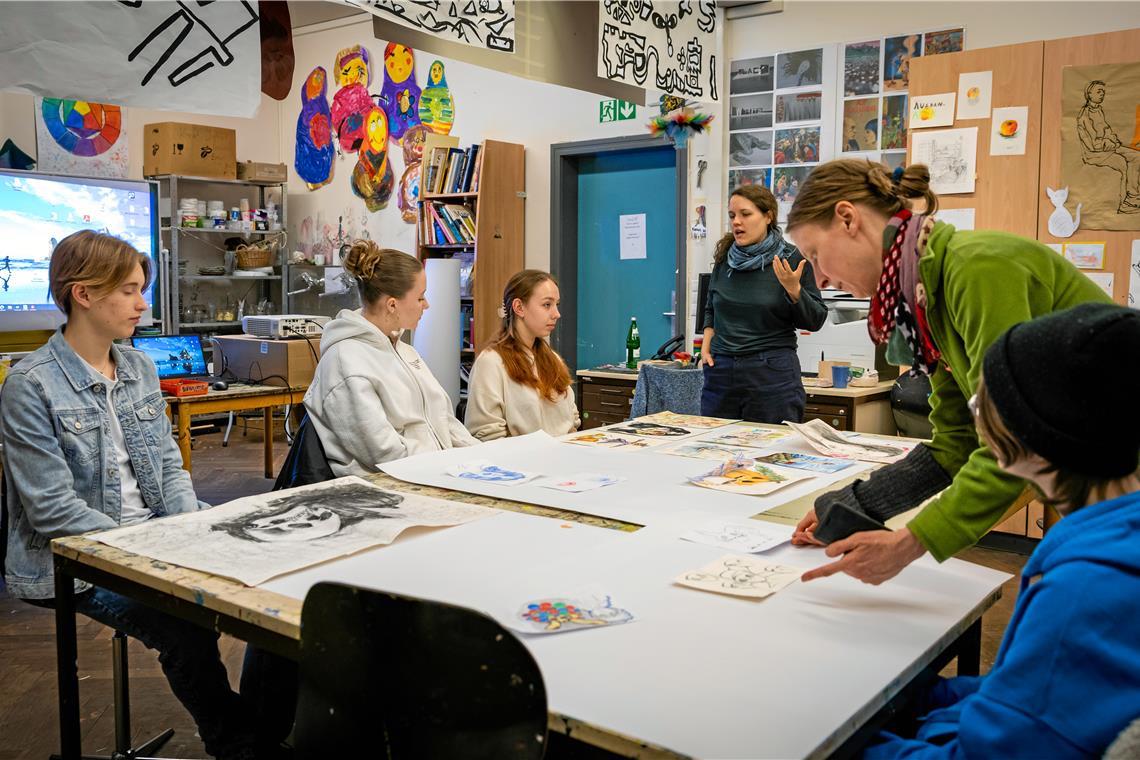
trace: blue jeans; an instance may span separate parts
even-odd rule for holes
[[[704,384],[701,400],[701,415],[712,416],[761,423],[779,424],[785,421],[801,422],[807,395],[802,384],[800,365],[794,349],[777,349],[771,351],[734,357],[726,354],[713,355],[713,367],[704,366]]]
[[[218,758],[253,758],[253,731],[241,698],[230,689],[226,670],[221,660],[218,645],[218,633],[154,609],[132,599],[101,588],[95,588],[75,595],[75,603],[77,612],[140,641],[147,647],[159,651],[158,660],[173,692],[193,718],[208,753]],[[24,600],[42,607],[54,607],[54,599],[41,600]]]

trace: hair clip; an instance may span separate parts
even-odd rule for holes
[[[894,183],[899,183],[903,176],[905,170],[903,166],[898,166],[893,170],[892,177]]]
[[[507,319],[507,311],[504,305],[500,304],[497,312],[500,319]]]

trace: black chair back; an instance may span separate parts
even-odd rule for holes
[[[543,680],[535,659],[516,637],[485,614],[453,605],[332,583],[319,583],[307,593],[302,612],[299,698],[294,731],[295,745],[299,759],[355,758],[499,760],[541,758],[546,745],[547,705]]]
[[[335,475],[328,463],[323,446],[307,412],[298,427],[289,451],[273,487],[273,491],[304,485],[318,483],[333,479]]]

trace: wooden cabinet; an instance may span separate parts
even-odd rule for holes
[[[581,430],[589,429],[622,422],[628,420],[636,383],[636,374],[624,376],[618,373],[592,372],[588,374],[578,373],[578,403],[581,419]]]

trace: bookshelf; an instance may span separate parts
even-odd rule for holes
[[[432,158],[436,148],[443,149],[449,156],[470,155],[472,146],[465,146],[460,154],[460,139],[453,135],[428,135],[424,145],[417,225],[417,251],[421,260],[444,257],[462,257],[472,262],[472,294],[461,299],[461,311],[469,310],[473,320],[473,346],[461,347],[464,362],[469,360],[493,338],[499,329],[498,305],[509,277],[524,268],[524,220],[525,180],[524,149],[522,145],[490,140],[478,145],[478,155],[468,175],[467,187],[457,192],[430,192],[434,176]],[[442,207],[449,209],[446,219],[438,218]],[[465,214],[468,218],[465,227],[462,218]]]

